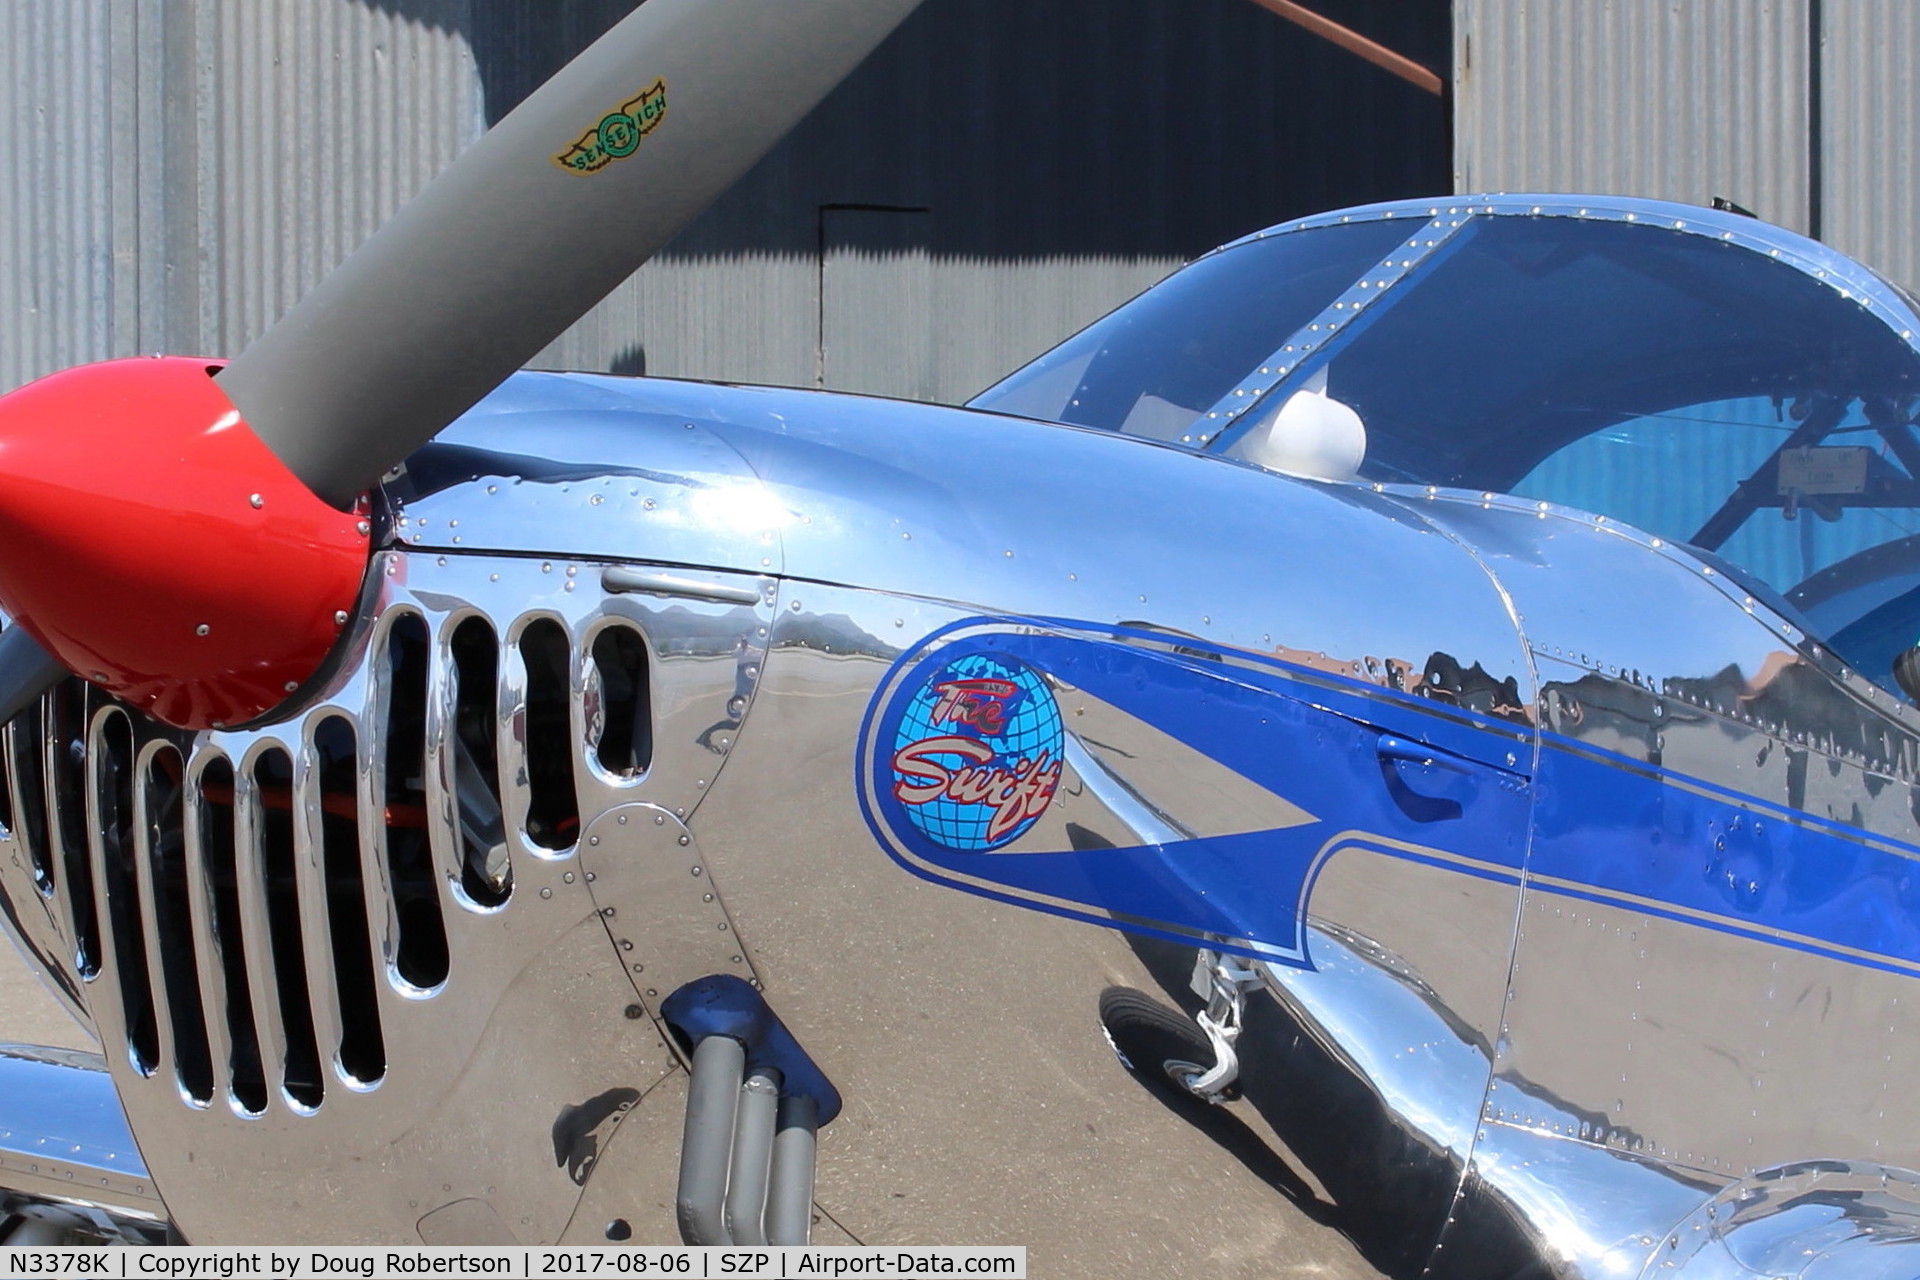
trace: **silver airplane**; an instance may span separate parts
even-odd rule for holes
[[[0,1049],[0,1236],[7,1241],[1025,1243],[1037,1275],[1912,1276],[1920,1272],[1920,1116],[1902,1100],[1920,1062],[1920,757],[1913,644],[1920,635],[1920,316],[1904,294],[1825,246],[1734,213],[1615,198],[1493,196],[1371,206],[1276,226],[1213,252],[958,409],[789,390],[513,370],[683,225],[881,38],[912,0],[651,0],[502,124],[235,361],[127,360],[57,374],[0,399],[0,709],[0,921],[103,1052]]]

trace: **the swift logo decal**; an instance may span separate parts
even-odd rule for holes
[[[634,154],[645,136],[653,131],[664,119],[667,107],[665,81],[661,79],[601,119],[598,124],[584,133],[568,148],[552,157],[554,164],[568,172],[585,175],[595,173],[614,161]]]
[[[1004,655],[977,652],[950,658],[928,672],[902,706],[891,735],[891,793],[914,828],[938,846],[964,852],[986,852],[1003,847],[1022,836],[1050,806],[1061,779],[1063,731],[1056,701],[1041,676],[1018,660]]]

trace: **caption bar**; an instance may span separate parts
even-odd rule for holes
[[[331,1277],[515,1277],[532,1280],[548,1277],[663,1277],[684,1280],[835,1280],[848,1277],[974,1276],[1026,1280],[1026,1247],[866,1246],[800,1247],[520,1247],[350,1247],[184,1246],[180,1247],[0,1248],[0,1279],[103,1277],[170,1280],[229,1280],[258,1277],[268,1280],[320,1280]]]

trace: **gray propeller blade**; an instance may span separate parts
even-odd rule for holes
[[[5,724],[68,675],[66,668],[48,653],[24,629],[10,627],[0,634],[0,726]]]
[[[647,0],[492,129],[225,369],[219,384],[268,447],[323,499],[343,508],[589,310],[754,164],[916,6],[919,0]]]

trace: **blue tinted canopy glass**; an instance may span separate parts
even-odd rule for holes
[[[1357,414],[1366,434],[1361,479],[1516,493],[1606,515],[1720,557],[1777,594],[1866,670],[1920,637],[1920,368],[1908,302],[1861,267],[1779,229],[1719,214],[1632,202],[1584,216],[1505,203],[1426,221],[1381,211],[1264,235],[1205,257],[982,395],[975,406],[1139,435],[1259,461],[1258,434],[1289,397],[1309,387]]]
[[[1187,443],[1201,443],[1191,424],[1398,243],[1404,228],[1389,221],[1368,221],[1248,241],[1202,258],[975,398],[970,407]]]

